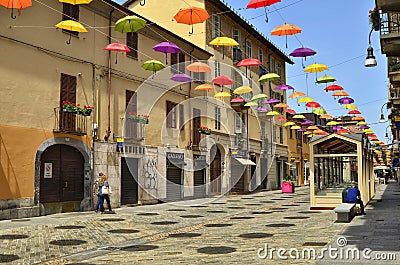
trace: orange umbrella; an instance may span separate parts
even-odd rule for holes
[[[200,62],[195,62],[190,64],[185,68],[188,70],[192,72],[210,72],[211,70],[210,66],[207,65],[207,64]]]
[[[213,89],[213,86],[209,84],[201,84],[194,88],[194,90],[199,91],[209,91]]]
[[[358,110],[354,109],[355,110],[351,110],[347,113],[350,114],[360,114],[362,113]]]
[[[339,92],[334,92],[332,95],[332,96],[337,97],[345,96],[349,96],[349,94],[347,92],[343,91],[337,91]]]
[[[278,104],[277,104],[273,107],[278,108],[288,108],[289,106],[285,103],[280,103]]]
[[[302,92],[294,92],[287,97],[289,98],[295,98],[303,96],[306,96],[306,94]]]
[[[177,14],[174,17],[175,21],[179,23],[190,25],[192,26],[191,32],[189,32],[189,34],[193,34],[193,24],[203,23],[205,21],[210,17],[208,13],[205,9],[197,7],[191,7],[187,8],[184,8],[179,10]]]
[[[18,14],[19,16],[22,9],[33,5],[31,0],[1,0],[0,3],[0,5],[2,5],[7,8],[11,8],[11,18],[15,19],[16,17],[13,12],[14,8],[17,9],[18,9]]]
[[[327,119],[331,119],[334,117],[328,114],[323,114],[320,116],[318,117],[322,119],[323,118]]]
[[[312,126],[308,126],[307,129],[308,130],[318,130],[319,128],[317,126],[313,125]]]
[[[352,120],[357,121],[361,121],[365,120],[365,118],[361,116],[356,116],[352,118]]]
[[[275,28],[271,31],[271,35],[280,36],[286,36],[286,48],[288,47],[287,42],[287,36],[296,34],[301,33],[302,29],[294,25],[285,23],[284,25],[279,26]]]

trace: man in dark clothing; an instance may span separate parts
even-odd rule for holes
[[[360,204],[361,212],[362,215],[365,215],[364,209],[364,205],[361,199],[360,191],[357,186],[356,184],[354,187],[355,188],[349,188],[348,191],[346,198],[346,202],[349,203],[356,203]]]

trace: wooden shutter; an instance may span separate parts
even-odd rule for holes
[[[193,144],[194,146],[198,146],[200,141],[200,134],[197,130],[200,128],[201,124],[201,113],[200,109],[193,108]]]
[[[64,101],[68,101],[72,103],[76,103],[76,92],[77,80],[75,76],[68,75],[62,73],[60,83],[60,111],[59,124],[60,130],[65,131],[75,131],[75,124],[76,114],[72,113],[62,112],[62,106]]]
[[[168,101],[166,101],[166,127],[168,128],[172,128],[172,113],[170,113],[170,112],[172,108],[172,102]]]
[[[179,126],[180,130],[183,130],[184,128],[184,121],[185,123],[184,116],[184,105],[180,104],[179,107]]]
[[[127,35],[127,45],[130,49],[131,51],[127,53],[127,57],[128,56],[134,59],[138,59],[138,34],[135,32],[128,32]]]

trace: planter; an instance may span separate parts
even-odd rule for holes
[[[82,113],[83,116],[90,116],[92,112],[92,109],[84,109],[84,111]]]
[[[294,193],[295,189],[295,186],[293,182],[282,182],[282,193]]]
[[[63,112],[74,113],[74,110],[70,108],[63,108]]]
[[[371,13],[370,14],[370,21],[372,24],[373,29],[376,31],[378,31],[380,28],[380,17],[379,13],[375,12]]]

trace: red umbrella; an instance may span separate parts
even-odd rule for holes
[[[290,114],[296,114],[296,111],[292,109],[287,109],[283,111]]]
[[[306,107],[315,108],[319,108],[321,105],[318,103],[313,101],[311,102],[306,103]]]
[[[338,85],[332,85],[328,86],[324,89],[326,92],[331,91],[339,91],[343,90],[343,87],[342,87]]]
[[[234,83],[233,80],[226,76],[218,76],[216,77],[211,81],[215,84],[222,86],[228,85],[232,85]]]
[[[358,110],[355,109],[350,111],[349,110],[348,114],[360,114],[362,113]]]
[[[105,49],[103,50],[107,50],[119,52],[129,52],[131,51],[128,46],[125,45],[120,43],[112,43],[103,48]],[[115,62],[117,65],[117,53],[116,56],[116,62]]]
[[[238,67],[243,66],[245,66],[246,68],[246,78],[247,76],[247,67],[251,66],[257,66],[262,64],[262,62],[260,60],[252,58],[247,58],[241,61],[237,64]]]
[[[264,7],[266,18],[265,20],[268,24],[268,18],[266,10],[266,7],[279,2],[282,0],[250,0],[246,8],[248,9],[251,8],[255,8]]]

